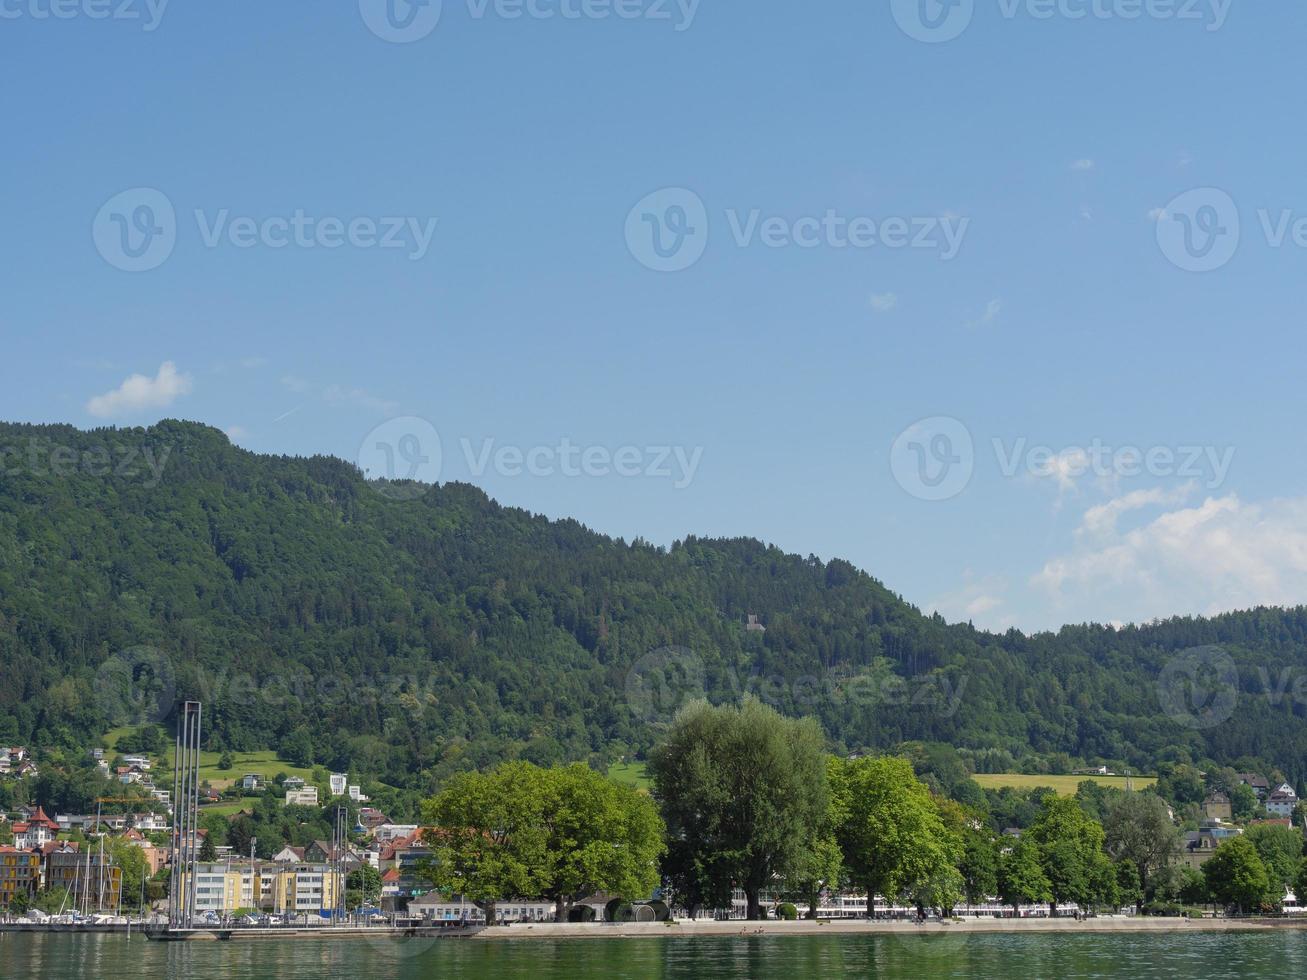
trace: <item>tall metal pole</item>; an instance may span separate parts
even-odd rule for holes
[[[195,829],[191,839],[191,864],[188,882],[188,922],[193,925],[193,919],[196,908],[197,885],[195,872],[198,856],[198,801],[199,797],[198,774],[202,725],[202,708],[200,702],[188,702],[194,709],[194,719],[192,739],[192,765],[191,780],[192,784],[191,817]]]
[[[190,718],[189,703],[183,703],[179,723],[178,755],[176,763],[180,777],[178,793],[173,803],[178,823],[178,839],[177,862],[174,868],[172,891],[176,894],[177,927],[186,928],[186,866],[188,850],[189,814],[189,729]]]
[[[180,716],[177,720],[177,728],[174,752],[174,785],[171,799],[172,827],[170,858],[169,927],[175,927],[178,913],[180,848],[179,844],[181,756],[181,739],[182,731]]]

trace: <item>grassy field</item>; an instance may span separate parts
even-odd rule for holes
[[[1037,788],[1051,788],[1060,795],[1074,795],[1080,782],[1088,780],[1109,788],[1126,789],[1127,777],[1119,776],[1030,775],[1022,774],[977,774],[972,777],[983,789],[997,789],[1008,787],[1021,790]],[[1155,785],[1156,777],[1134,776],[1129,778],[1131,786],[1137,790]]]
[[[1090,780],[1106,787],[1121,789],[1126,788],[1126,777],[1115,776],[1030,775],[1010,774],[976,774],[973,778],[983,789],[999,789],[1007,786],[1016,789],[1051,788],[1060,795],[1074,795],[1081,781]],[[651,786],[644,763],[618,763],[610,767],[608,774],[613,780],[647,790]],[[1144,789],[1155,784],[1157,778],[1149,776],[1134,776],[1129,780],[1134,789]]]
[[[650,789],[651,782],[647,775],[645,763],[634,762],[613,764],[608,771],[608,776],[617,782],[633,786],[639,789],[646,790]]]
[[[116,749],[116,745],[119,738],[136,730],[136,726],[125,726],[108,731],[104,737],[105,743],[108,750],[112,752]]]
[[[253,801],[236,801],[232,802],[200,807],[200,813],[205,814],[215,814],[230,818],[243,810],[252,811]]]
[[[288,776],[299,776],[307,780],[311,780],[311,769],[298,767],[278,759],[274,750],[248,753],[233,753],[233,764],[230,770],[218,770],[219,752],[201,752],[199,775],[201,782],[206,780],[216,789],[221,790],[237,782],[247,773],[257,773],[269,781],[279,773],[284,773]],[[164,775],[171,781],[171,751],[163,763],[165,767],[156,778],[156,783]]]

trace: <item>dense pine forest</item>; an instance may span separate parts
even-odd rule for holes
[[[991,634],[923,614],[849,562],[786,554],[755,540],[686,539],[668,548],[604,537],[573,520],[554,520],[498,505],[474,487],[454,484],[395,494],[339,459],[261,456],[236,448],[217,429],[169,420],[148,429],[77,430],[66,426],[0,426],[0,743],[75,748],[151,713],[151,703],[126,703],[114,693],[120,671],[149,667],[162,705],[186,696],[204,699],[210,749],[276,749],[285,757],[427,792],[455,771],[515,757],[541,764],[643,757],[684,692],[724,702],[750,691],[790,715],[816,715],[837,752],[890,748],[912,741],[948,743],[978,772],[1100,763],[1152,772],[1165,762],[1266,763],[1298,782],[1307,776],[1307,609],[1269,609],[1128,627],[1068,626],[1053,635]],[[1178,652],[1218,644],[1238,665],[1239,701],[1226,721],[1189,725],[1159,700],[1159,677]]]

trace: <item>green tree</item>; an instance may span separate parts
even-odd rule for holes
[[[1129,861],[1135,868],[1138,876],[1137,905],[1141,906],[1152,875],[1169,864],[1180,851],[1181,833],[1171,819],[1164,801],[1153,793],[1124,793],[1109,804],[1103,823],[1105,846],[1109,854],[1118,861]]]
[[[1294,883],[1294,891],[1300,906],[1307,903],[1307,857],[1300,863]]]
[[[830,759],[829,775],[836,816],[836,832],[851,879],[867,890],[867,915],[874,915],[876,894],[892,899],[927,881],[940,870],[957,862],[959,847],[955,837],[946,831],[939,809],[924,784],[917,779],[909,760],[891,757],[866,757],[853,760]]]
[[[543,771],[543,807],[548,865],[540,895],[555,900],[557,922],[565,922],[576,901],[596,892],[608,892],[634,901],[650,897],[659,882],[658,861],[665,849],[665,827],[651,798],[631,787],[620,785],[580,763],[563,768]]]
[[[1144,890],[1140,880],[1140,874],[1134,862],[1127,858],[1117,862],[1115,866],[1117,890],[1120,903],[1132,903],[1138,908],[1142,907],[1144,899]]]
[[[963,890],[967,902],[975,906],[998,894],[998,849],[993,833],[988,827],[982,825],[977,828],[968,828],[963,837],[963,854],[959,867],[963,880]]]
[[[217,855],[216,846],[214,842],[214,836],[211,831],[203,836],[201,842],[198,853],[198,860],[205,862],[213,862],[217,860]]]
[[[223,771],[230,771],[234,765],[234,759],[230,751],[224,750],[221,754],[217,766],[218,770]]]
[[[1304,855],[1304,834],[1298,829],[1271,824],[1260,824],[1248,828],[1245,835],[1256,849],[1267,870],[1272,887],[1281,891],[1292,886]]]
[[[1223,905],[1237,907],[1241,912],[1258,907],[1270,896],[1272,884],[1265,865],[1252,842],[1242,835],[1223,840],[1202,868],[1208,891],[1214,900]]]
[[[791,873],[786,879],[786,894],[807,905],[806,917],[813,920],[817,917],[822,891],[837,888],[843,869],[843,856],[832,829],[828,826],[819,833],[812,845],[804,849]]]
[[[1051,796],[1044,799],[1042,812],[1025,835],[1038,847],[1042,867],[1051,887],[1050,910],[1055,912],[1058,904],[1073,902],[1086,910],[1097,901],[1109,902],[1112,895],[1104,893],[1116,879],[1105,866],[1110,864],[1103,850],[1105,835],[1102,825],[1088,817],[1074,797]]]
[[[484,911],[488,925],[496,922],[496,904],[508,898],[540,895],[549,876],[548,834],[544,804],[546,796],[542,771],[526,762],[509,762],[485,773],[471,772],[455,775],[441,792],[423,805],[423,818],[430,828],[423,837],[433,853],[425,871],[436,888],[461,894]]]
[[[1048,902],[1052,895],[1051,885],[1043,870],[1038,845],[1019,837],[1001,856],[998,863],[998,894],[1016,913],[1020,905]]]
[[[347,896],[347,904],[349,908],[356,908],[362,905],[377,906],[380,901],[382,878],[380,872],[369,864],[364,864],[349,873],[346,880]]]
[[[1228,795],[1231,801],[1233,818],[1237,821],[1242,822],[1253,818],[1259,806],[1259,801],[1254,790],[1248,785],[1244,783],[1237,783],[1230,788]]]
[[[746,892],[748,919],[757,920],[761,914],[759,894],[777,876],[785,877],[797,870],[805,851],[818,836],[829,804],[824,759],[824,736],[815,720],[792,721],[750,696],[740,707],[713,707],[704,702],[692,703],[679,713],[667,735],[650,756],[649,769],[671,840],[679,846],[669,847],[672,875],[697,897],[726,905],[733,886]]]
[[[143,884],[149,873],[143,850],[138,846],[122,838],[107,838],[107,855],[117,867],[121,868],[121,894],[123,904],[135,907],[139,904]]]

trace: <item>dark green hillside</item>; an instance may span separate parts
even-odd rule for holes
[[[396,784],[426,788],[454,769],[516,756],[542,763],[640,753],[671,699],[651,698],[645,681],[678,677],[720,699],[751,690],[788,712],[817,714],[838,748],[885,747],[907,740],[949,742],[981,768],[1003,770],[1034,754],[1062,765],[1065,756],[1147,768],[1167,759],[1262,759],[1300,780],[1307,774],[1307,708],[1292,696],[1266,698],[1260,668],[1277,684],[1283,670],[1307,672],[1307,610],[1265,610],[1122,630],[1085,626],[1041,636],[991,635],[924,616],[849,563],[788,555],[753,540],[688,539],[668,549],[602,537],[574,521],[554,521],[500,506],[469,485],[441,486],[408,503],[390,500],[339,459],[257,456],[234,447],[216,429],[167,421],[145,431],[0,425],[0,743],[82,746],[123,721],[108,679],[115,663],[158,665],[167,688],[204,699],[211,748],[279,748],[288,759],[344,767]],[[1176,724],[1159,706],[1156,679],[1176,650],[1221,643],[1236,660],[1245,694],[1231,720],[1198,731]],[[745,630],[749,613],[766,625],[765,633]]]

